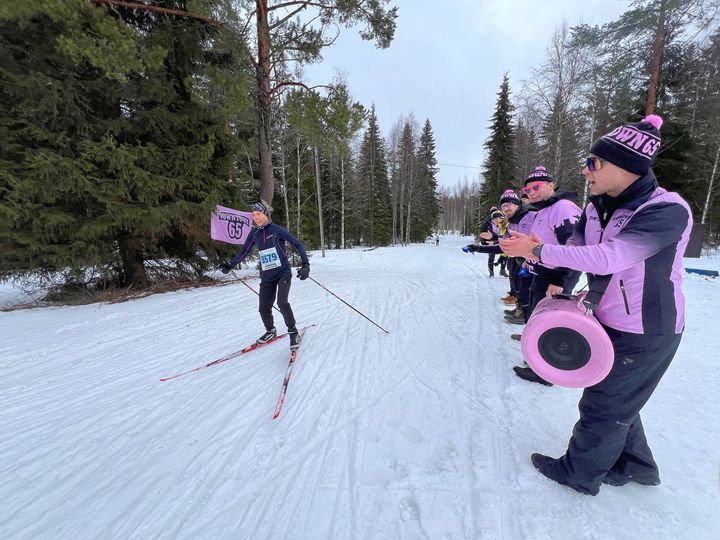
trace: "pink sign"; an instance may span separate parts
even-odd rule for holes
[[[246,240],[252,228],[252,214],[249,212],[243,212],[217,205],[215,212],[211,213],[211,221],[210,234],[212,239],[232,244],[243,244]]]

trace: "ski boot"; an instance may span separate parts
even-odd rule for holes
[[[277,332],[275,327],[266,331],[263,335],[259,337],[256,341],[257,344],[264,344],[268,342],[277,336]]]

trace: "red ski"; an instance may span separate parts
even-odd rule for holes
[[[220,358],[209,363],[195,368],[188,371],[160,379],[162,382],[174,379],[193,372],[199,371],[206,368],[219,364],[248,353],[275,342],[288,336],[286,332],[285,334],[281,334],[263,344],[254,343],[241,350]],[[301,329],[303,333],[309,326]]]
[[[299,347],[302,343],[305,332],[308,327],[307,327],[300,330],[299,337],[298,349],[293,350],[291,353],[286,373],[282,386],[275,411],[273,415],[273,419],[277,419],[281,412],[284,402],[287,389],[297,355]]]

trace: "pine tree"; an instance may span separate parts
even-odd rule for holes
[[[274,192],[274,179],[271,149],[270,123],[273,100],[282,88],[289,86],[305,86],[300,80],[278,80],[274,77],[279,73],[278,67],[289,60],[299,64],[316,62],[321,59],[321,50],[333,43],[335,39],[327,39],[326,33],[334,28],[338,33],[340,27],[350,27],[360,23],[365,26],[359,33],[363,40],[375,40],[378,47],[388,48],[394,36],[397,7],[386,9],[387,0],[365,0],[361,2],[342,0],[289,0],[272,4],[266,0],[241,0],[242,4],[256,23],[256,54],[252,61],[256,69],[258,116],[258,145],[260,161],[261,194],[263,199],[271,203]]]
[[[354,190],[353,213],[354,235],[358,243],[364,241],[367,245],[380,246],[389,244],[392,236],[390,194],[387,167],[385,156],[384,142],[381,136],[374,105],[371,109],[368,121],[368,127],[365,132],[361,146],[357,166],[356,189]]]
[[[484,146],[486,150],[486,156],[482,169],[483,182],[480,189],[480,203],[478,219],[484,219],[492,206],[496,206],[502,192],[514,183],[516,170],[514,156],[514,141],[515,131],[512,121],[514,107],[510,100],[509,76],[505,74],[498,93],[498,97],[490,128],[490,135]]]
[[[426,119],[419,141],[419,145],[416,158],[418,185],[417,203],[416,207],[418,211],[411,227],[411,241],[423,241],[436,228],[439,212],[438,183],[436,177],[438,171],[435,153],[435,144],[433,132],[429,119]]]

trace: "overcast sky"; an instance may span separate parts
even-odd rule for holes
[[[354,99],[368,107],[374,102],[384,138],[400,116],[412,113],[420,125],[429,117],[435,136],[437,161],[441,164],[480,167],[484,157],[483,145],[489,135],[488,128],[503,74],[508,71],[513,95],[520,89],[521,81],[528,78],[532,68],[542,65],[550,36],[565,19],[570,27],[581,22],[601,24],[615,19],[628,8],[628,0],[393,0],[391,4],[400,7],[395,38],[387,50],[376,49],[374,43],[361,40],[356,29],[344,29],[335,44],[324,51],[324,62],[306,68],[306,79],[313,84],[329,83],[338,69],[344,72]],[[453,186],[465,175],[472,179],[477,177],[478,169],[439,165],[438,179],[441,186]]]

